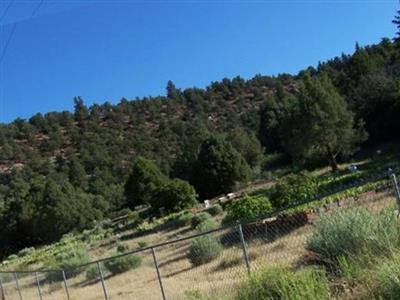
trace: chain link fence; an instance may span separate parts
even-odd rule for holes
[[[100,299],[232,299],[236,290],[247,276],[269,266],[283,266],[296,267],[310,255],[306,248],[307,240],[313,232],[313,224],[320,214],[362,206],[372,212],[377,212],[387,209],[397,210],[400,198],[396,177],[393,170],[389,175],[386,173],[342,187],[333,192],[328,192],[310,201],[303,201],[273,215],[246,222],[238,223],[155,245],[67,270],[51,270],[0,272],[0,300],[58,299],[72,300],[81,299],[89,300]],[[334,196],[355,187],[364,185],[368,182],[378,183],[373,189],[344,197],[340,200],[322,201],[328,196]],[[123,259],[131,264],[140,261],[136,267],[122,272],[109,272]],[[196,248],[201,248],[202,252],[196,252]],[[307,208],[310,203],[315,204]]]

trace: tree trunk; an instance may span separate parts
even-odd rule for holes
[[[333,154],[330,148],[331,147],[327,147],[328,151],[329,159],[328,157],[330,165],[332,170],[332,172],[337,172],[338,170],[338,165],[336,159],[336,155]]]

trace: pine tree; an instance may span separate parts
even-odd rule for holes
[[[398,9],[397,14],[394,18],[392,22],[396,25],[397,29],[396,36],[394,39],[397,43],[398,42],[400,41],[400,9],[399,11]]]

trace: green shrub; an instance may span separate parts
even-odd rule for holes
[[[219,204],[215,204],[217,205],[214,205],[208,208],[207,211],[211,216],[216,216],[222,213],[223,211],[223,209],[221,205]]]
[[[270,196],[270,200],[272,204],[276,208],[280,208],[285,207],[298,201],[302,201],[314,198],[317,194],[318,190],[318,185],[316,179],[307,173],[302,173],[298,174],[291,174],[279,180],[274,187]]]
[[[261,196],[245,196],[233,202],[226,208],[227,214],[223,221],[224,223],[228,223],[233,222],[239,220],[250,220],[260,216],[264,216],[272,211],[272,206],[270,202],[267,197]]]
[[[80,265],[88,263],[90,260],[89,254],[84,245],[78,245],[74,245],[69,248],[64,250],[55,256],[49,263],[49,267],[54,270],[65,270],[69,278],[74,277],[80,274],[85,269],[79,267]],[[62,280],[62,276],[61,272],[50,272],[46,278],[50,281],[57,281]]]
[[[140,257],[132,254],[131,254],[116,258],[112,258],[104,262],[104,265],[107,270],[113,275],[122,273],[136,268],[140,266],[142,261]],[[122,253],[117,253],[114,255],[119,255]]]
[[[209,213],[205,212],[200,212],[192,217],[191,222],[191,227],[194,229],[201,223],[208,219],[211,219],[212,217]]]
[[[388,254],[400,244],[400,227],[397,219],[392,210],[374,214],[363,208],[355,208],[350,210],[339,210],[335,211],[330,214],[323,214],[315,223],[315,229],[312,235],[307,241],[307,248],[319,254],[324,258],[336,260],[340,256],[355,256],[361,253],[369,253],[375,255]]]
[[[210,218],[205,220],[198,225],[197,225],[196,229],[201,232],[205,232],[216,228],[217,227],[217,223],[212,219]]]
[[[203,236],[194,240],[191,244],[188,257],[192,264],[196,266],[207,263],[213,260],[218,257],[222,250],[222,244],[215,238],[211,236]]]
[[[97,280],[99,278],[99,274],[97,265],[91,265],[87,268],[86,273],[86,279],[91,281],[92,280]]]
[[[328,283],[325,273],[321,270],[312,268],[294,272],[287,269],[279,268],[274,268],[272,269],[268,269],[247,279],[238,290],[235,299],[240,300],[270,299],[311,300],[326,300],[331,299]]]

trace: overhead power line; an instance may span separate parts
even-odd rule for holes
[[[11,0],[4,11],[0,18],[0,23],[1,23],[7,14],[9,10],[15,1],[16,0]]]
[[[7,51],[9,45],[11,41],[16,30],[17,24],[18,23],[14,23],[8,38],[6,42],[0,57],[0,64],[1,64],[4,58]],[[43,4],[44,2],[44,0],[40,0],[40,2],[36,6],[33,11],[29,19],[30,20],[35,16]],[[6,14],[9,9],[12,5],[15,0],[12,0],[7,7],[5,13],[3,13],[2,18],[5,17]]]

